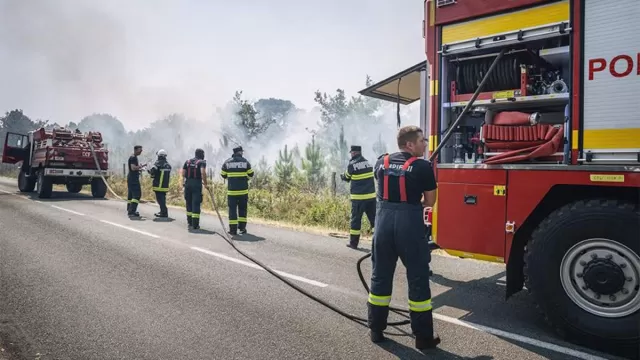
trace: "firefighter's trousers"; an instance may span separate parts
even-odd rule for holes
[[[128,189],[128,193],[127,200],[128,200],[127,211],[129,215],[135,214],[137,212],[137,208],[141,197],[141,185],[139,179],[132,178],[128,177],[127,182]]]
[[[231,233],[237,233],[238,230],[246,230],[247,218],[248,194],[244,194],[242,195],[228,195],[228,203],[229,225],[229,229]]]
[[[156,200],[160,208],[160,214],[164,215],[168,215],[168,210],[166,204],[166,192],[162,191],[155,191]]]
[[[199,226],[201,210],[201,204],[203,200],[203,191],[202,180],[198,179],[187,179],[184,188],[184,194],[187,216],[188,224],[196,228],[200,227]]]
[[[372,271],[371,288],[368,301],[368,326],[374,331],[383,331],[387,326],[387,321],[392,292],[394,274],[398,256],[406,268],[409,292],[409,305],[412,331],[416,337],[432,338],[433,334],[433,323],[430,286],[429,281],[429,265],[431,258],[428,242],[424,238],[424,230],[423,211],[421,206],[402,203],[392,203],[384,201],[377,204],[376,230],[373,237],[372,254]]]
[[[375,224],[376,208],[376,198],[363,200],[351,200],[351,209],[350,232],[350,244],[353,246],[357,246],[359,242],[361,231],[362,216],[365,212],[373,230]]]

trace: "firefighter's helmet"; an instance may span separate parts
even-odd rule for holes
[[[163,149],[161,149],[156,153],[158,157],[165,157],[167,156],[167,152]]]

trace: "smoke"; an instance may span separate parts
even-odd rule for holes
[[[4,83],[0,90],[0,106],[4,109],[22,108],[29,117],[64,124],[76,122],[94,113],[114,115],[124,126],[126,133],[117,122],[101,122],[101,128],[82,129],[101,131],[111,150],[110,158],[114,164],[125,163],[134,146],[141,143],[145,148],[144,155],[150,160],[159,148],[166,149],[173,164],[180,164],[192,155],[196,147],[206,148],[207,158],[216,164],[231,155],[230,149],[240,142],[245,150],[245,155],[254,165],[264,156],[270,165],[278,158],[278,151],[287,145],[290,150],[297,145],[302,154],[318,128],[320,114],[317,108],[294,110],[285,118],[286,128],[272,127],[257,139],[246,139],[234,123],[234,114],[238,109],[231,101],[231,91],[249,84],[230,84],[232,88],[216,81],[212,69],[217,66],[216,59],[200,50],[207,42],[207,34],[197,41],[184,34],[180,27],[198,14],[186,14],[181,1],[157,0],[150,2],[79,0],[0,0],[0,77]],[[344,129],[347,145],[361,145],[365,154],[371,161],[378,155],[371,145],[381,138],[389,151],[395,151],[396,114],[394,105],[383,106],[377,122],[369,123],[356,113],[345,122]],[[403,108],[403,124],[418,124],[418,107]],[[340,129],[335,127],[325,130],[324,138],[334,141],[340,137]],[[244,71],[240,67],[252,61],[238,59],[240,68],[228,71]],[[324,154],[329,157],[331,144],[325,142]],[[222,146],[224,135],[229,139],[227,146]]]

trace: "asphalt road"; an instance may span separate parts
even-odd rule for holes
[[[388,329],[390,341],[379,345],[370,343],[366,328],[337,314],[304,296],[242,257],[213,232],[221,229],[216,216],[207,214],[201,219],[202,233],[189,233],[186,229],[185,212],[178,209],[169,209],[173,222],[153,222],[154,204],[140,205],[140,213],[148,219],[131,220],[127,217],[124,203],[59,192],[47,201],[17,193],[15,180],[0,178],[0,336],[4,350],[0,355],[13,359],[412,359],[428,357],[442,359],[600,359],[613,357],[560,341],[534,309],[531,298],[523,291],[505,303],[504,296],[504,266],[435,255],[431,264],[435,274],[431,281],[435,311],[435,327],[442,339],[441,348],[421,353],[414,348],[409,326]],[[249,213],[249,234],[234,242],[238,247],[280,272],[304,289],[355,315],[366,317],[366,294],[355,272],[355,261],[366,253],[345,248],[345,240],[253,224]],[[397,269],[392,306],[407,307],[407,289],[404,268],[400,263]],[[370,278],[370,262],[364,261],[365,278]],[[390,320],[402,320],[398,315],[391,315]]]

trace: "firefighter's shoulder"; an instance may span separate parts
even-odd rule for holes
[[[378,160],[382,159],[384,156],[389,155],[388,153],[383,153],[385,154],[381,154],[377,159]]]

